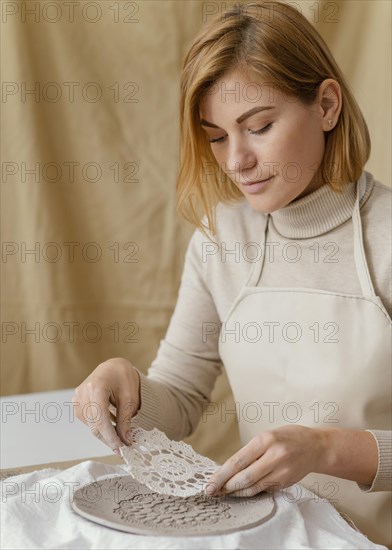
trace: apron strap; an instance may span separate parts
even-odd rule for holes
[[[353,226],[354,248],[354,259],[361,288],[363,295],[368,297],[376,295],[371,279],[364,250],[362,228],[359,203],[366,190],[366,173],[363,171],[357,183],[356,201],[352,216]],[[261,257],[256,260],[253,264],[247,281],[244,286],[256,287],[259,283],[265,259],[265,253],[266,249],[265,245],[270,217],[269,213],[264,216],[263,240]]]
[[[264,264],[266,248],[265,246],[269,220],[271,214],[267,213],[264,218],[264,226],[262,230],[263,237],[261,257],[256,259],[253,264],[251,268],[249,276],[245,286],[255,287],[258,286]]]
[[[362,227],[359,203],[366,190],[366,173],[363,171],[357,183],[357,196],[352,218],[353,223],[354,245],[354,257],[357,273],[362,291],[365,296],[376,296],[376,294],[371,279],[364,249]]]

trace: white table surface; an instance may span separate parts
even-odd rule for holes
[[[110,448],[104,444],[91,434],[90,429],[74,416],[74,407],[71,400],[74,393],[73,389],[55,391],[15,395],[0,398],[1,415],[0,422],[0,468],[4,469],[71,460],[83,459],[100,456],[114,455]]]

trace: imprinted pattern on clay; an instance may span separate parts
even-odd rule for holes
[[[215,499],[209,498],[203,495],[197,495],[183,498],[167,495],[151,493],[152,494],[136,495],[132,498],[121,501],[118,507],[114,509],[114,513],[119,514],[122,520],[144,527],[151,528],[161,528],[184,529],[188,527],[209,526],[216,524],[223,520],[228,520],[233,517],[230,511],[230,506]]]

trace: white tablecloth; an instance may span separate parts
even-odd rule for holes
[[[331,504],[316,499],[314,494],[301,487],[295,486],[276,494],[277,509],[274,517],[257,527],[222,536],[200,537],[151,537],[129,534],[96,524],[78,515],[70,506],[74,491],[86,484],[101,478],[128,474],[121,466],[112,466],[93,461],[86,461],[65,470],[46,469],[7,478],[1,482],[2,495],[1,518],[1,549],[8,549],[137,549],[291,549],[384,549],[385,547],[371,543],[367,538],[350,527],[340,516]]]

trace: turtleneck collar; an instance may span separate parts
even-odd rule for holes
[[[342,224],[352,217],[356,199],[356,182],[351,182],[344,187],[342,193],[334,192],[327,184],[299,199],[294,200],[286,206],[270,214],[270,222],[281,236],[288,238],[311,238],[328,232]],[[360,208],[366,202],[374,186],[374,179],[371,173],[366,172],[366,190],[360,202]]]

